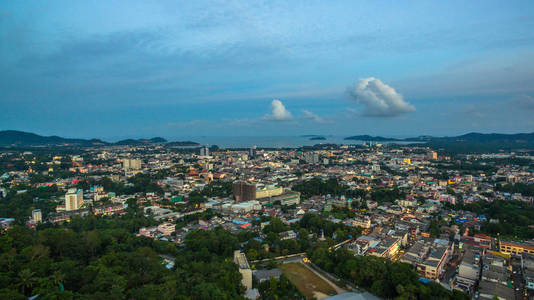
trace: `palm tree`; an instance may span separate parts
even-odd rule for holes
[[[35,273],[28,269],[23,269],[23,270],[19,272],[19,277],[20,281],[18,285],[21,287],[24,294],[25,295],[30,294],[26,291],[31,291],[31,287],[32,288],[35,281],[34,277]]]
[[[53,282],[57,285],[59,285],[61,291],[63,291],[63,285],[64,277],[65,277],[63,273],[58,270],[53,273],[51,277],[52,277]]]
[[[58,284],[64,280],[64,274],[59,271],[55,271],[52,275],[52,279],[55,284]]]

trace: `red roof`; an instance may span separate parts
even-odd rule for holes
[[[491,240],[491,237],[487,235],[483,234],[475,234],[474,237],[477,238]]]

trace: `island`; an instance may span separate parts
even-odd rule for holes
[[[176,141],[172,142],[169,142],[165,145],[170,146],[200,146],[200,144],[196,142],[190,141]]]

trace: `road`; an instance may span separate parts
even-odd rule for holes
[[[512,278],[514,286],[515,299],[518,300],[524,299],[524,286],[522,273],[521,268],[521,264],[520,259],[512,257],[511,259],[512,273]]]
[[[454,276],[456,272],[456,268],[462,260],[463,258],[464,251],[460,249],[456,248],[455,249],[454,254],[444,268],[445,270],[443,277],[441,278],[441,282],[444,283],[450,287],[450,283]]]

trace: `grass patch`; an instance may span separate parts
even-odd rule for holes
[[[289,263],[278,266],[283,271],[285,275],[297,288],[301,294],[308,298],[317,297],[318,293],[329,295],[335,295],[336,292],[332,286],[323,280],[311,271],[305,266],[300,263]]]

